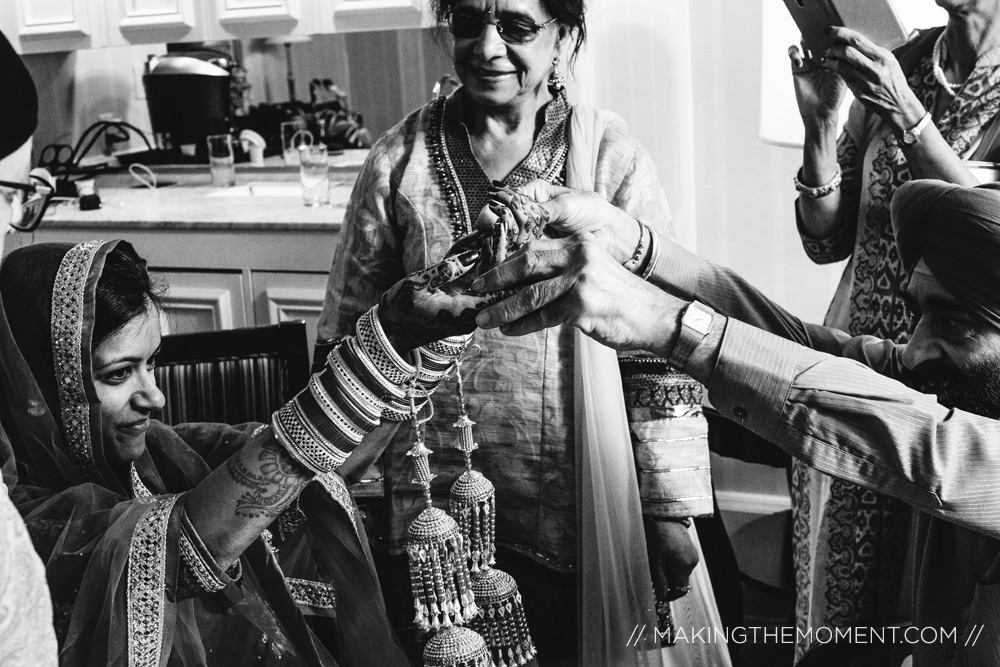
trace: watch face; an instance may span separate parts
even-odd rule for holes
[[[702,334],[706,334],[710,327],[712,320],[712,314],[703,310],[693,303],[686,309],[683,324],[697,331]]]

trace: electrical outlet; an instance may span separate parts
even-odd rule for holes
[[[146,95],[143,82],[143,78],[145,67],[145,63],[133,63],[134,84],[136,99],[139,100],[146,100]]]

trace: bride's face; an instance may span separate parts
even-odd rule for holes
[[[94,384],[101,406],[103,443],[108,458],[123,463],[128,463],[139,458],[145,450],[145,436],[150,424],[150,414],[164,406],[164,397],[156,384],[154,375],[155,361],[160,345],[160,322],[156,308],[150,305],[145,314],[135,317],[97,346],[93,356]]]

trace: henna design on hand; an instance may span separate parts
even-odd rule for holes
[[[478,312],[510,295],[512,290],[479,294],[473,293],[468,289],[474,279],[501,263],[514,252],[541,236],[549,219],[548,212],[527,195],[506,187],[491,187],[489,203],[477,217],[474,232],[456,241],[446,254],[443,261],[408,276],[389,289],[380,300],[379,319],[390,341],[399,353],[403,353],[444,337],[471,333],[476,327],[475,318]]]
[[[294,500],[309,480],[298,463],[293,460],[273,438],[266,438],[262,444],[256,468],[250,467],[241,460],[241,452],[231,456],[226,463],[226,469],[230,476],[244,490],[236,501],[235,514],[246,518],[276,517]]]

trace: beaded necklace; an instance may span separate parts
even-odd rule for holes
[[[952,97],[956,96],[957,92],[961,85],[953,84],[947,80],[942,66],[946,55],[945,48],[944,37],[946,31],[942,31],[935,42],[932,51],[932,68],[935,79],[942,88]]]

